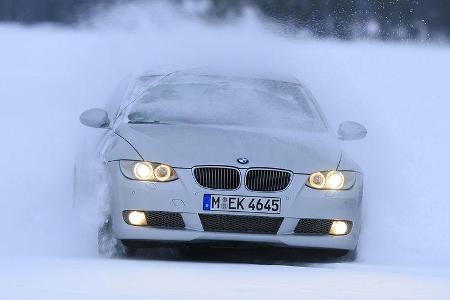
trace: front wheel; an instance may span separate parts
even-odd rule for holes
[[[352,250],[334,249],[325,249],[323,250],[322,250],[325,257],[333,260],[337,260],[351,262],[355,260],[357,255],[357,249]]]
[[[313,262],[353,262],[356,258],[356,250],[333,249],[321,248],[294,248],[295,253],[295,257],[299,258],[304,261]]]
[[[125,246],[122,242],[114,238],[112,232],[112,224],[111,219],[112,218],[108,217],[98,231],[98,252],[100,256],[107,257],[111,257],[130,256],[134,254],[135,250],[134,248],[129,246]]]

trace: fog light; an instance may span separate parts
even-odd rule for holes
[[[350,227],[348,222],[346,221],[333,221],[333,222],[330,229],[329,234],[334,235],[346,235],[350,231]]]
[[[140,211],[129,211],[125,213],[124,212],[125,221],[129,224],[137,226],[143,226],[147,225],[147,222],[146,215],[144,212]]]

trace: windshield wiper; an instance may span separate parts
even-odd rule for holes
[[[144,124],[161,125],[171,125],[170,123],[158,121],[159,120],[151,121],[137,121],[129,120],[128,123],[131,124]]]

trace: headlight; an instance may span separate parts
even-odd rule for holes
[[[134,180],[146,181],[155,182],[165,182],[172,181],[178,179],[176,172],[171,166],[164,164],[146,161],[140,161],[120,160],[120,168],[123,175],[128,178]]]
[[[153,167],[150,163],[146,162],[137,162],[139,163],[135,163],[133,169],[133,174],[135,177],[136,178],[140,180],[149,180],[153,177],[153,173],[154,173]]]
[[[310,187],[315,189],[328,190],[346,190],[351,188],[355,184],[356,178],[355,172],[345,171],[336,171],[326,171],[316,172],[310,175],[307,180],[306,185]]]

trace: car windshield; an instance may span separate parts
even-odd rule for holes
[[[147,88],[126,110],[129,123],[159,123],[207,125],[222,125],[256,127],[287,128],[315,131],[326,131],[325,123],[313,102],[300,84],[270,80],[221,77],[215,76],[185,76],[166,77],[157,84]]]

